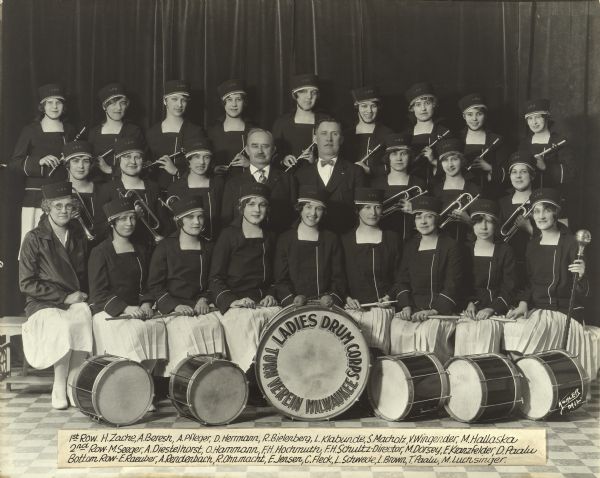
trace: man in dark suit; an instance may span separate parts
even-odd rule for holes
[[[295,217],[293,206],[296,200],[297,192],[296,185],[291,173],[285,173],[281,170],[272,167],[271,163],[275,150],[272,133],[265,130],[256,128],[249,131],[246,144],[246,149],[251,165],[240,174],[231,178],[226,182],[224,190],[221,213],[222,224],[227,226],[234,218],[239,217],[238,202],[242,185],[251,182],[261,182],[271,189],[270,207],[268,218],[267,227],[278,233],[288,229]]]
[[[339,152],[343,139],[340,122],[333,118],[327,117],[319,120],[315,126],[314,140],[317,146],[318,154],[318,160],[315,164],[305,165],[296,172],[295,177],[299,186],[311,186],[321,190],[325,190],[329,198],[327,213],[323,221],[325,227],[339,234],[346,232],[354,226],[356,221],[354,209],[354,191],[356,187],[365,186],[365,178],[362,169],[354,164],[339,157]]]

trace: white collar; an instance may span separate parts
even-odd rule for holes
[[[255,166],[251,164],[250,163],[249,169],[250,167],[250,173],[254,176],[257,172],[262,171],[268,176],[270,168],[270,165],[265,166],[264,168],[260,169]]]
[[[325,167],[321,165],[321,161],[325,160],[324,159],[319,157],[318,159],[318,163],[319,167]],[[332,158],[330,158],[331,162],[332,160],[335,166],[336,163],[338,158],[336,157]],[[329,166],[328,164],[327,166]]]

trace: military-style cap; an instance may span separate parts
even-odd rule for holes
[[[546,203],[551,204],[560,209],[561,207],[561,197],[559,193],[556,189],[548,188],[542,188],[533,191],[530,196],[529,200],[533,208],[537,203]]]
[[[299,75],[295,75],[291,80],[291,90],[292,94],[293,94],[302,89],[307,88],[319,88],[317,75],[313,74],[301,74]]]
[[[541,98],[537,99],[529,100],[526,102],[524,116],[526,118],[531,115],[538,114],[543,114],[550,115],[550,100],[548,99]]]
[[[188,142],[184,142],[184,147],[185,155],[188,159],[192,156],[202,151],[207,151],[212,153],[211,141],[207,138],[201,137],[203,138],[194,139]]]
[[[478,198],[468,207],[471,218],[478,215],[487,215],[491,217],[497,221],[499,221],[499,208],[496,202],[492,200]]]
[[[530,153],[525,150],[520,150],[511,154],[509,158],[508,169],[509,174],[514,166],[519,165],[523,165],[527,167],[532,171],[535,171],[536,167],[534,158]]]
[[[47,84],[38,88],[38,93],[39,103],[42,103],[47,100],[51,98],[57,98],[64,101],[66,97],[63,89],[61,85],[57,84]]]
[[[174,202],[172,206],[172,212],[175,220],[178,220],[183,217],[195,212],[203,212],[204,210],[203,198],[201,196],[193,195],[188,195],[190,196],[185,196]]]
[[[100,89],[98,93],[98,97],[103,107],[107,104],[106,103],[115,98],[122,97],[126,97],[125,89],[122,84],[118,83],[109,83]]]
[[[144,147],[141,141],[135,138],[129,137],[120,138],[115,142],[114,147],[114,155],[116,159],[125,154],[136,151],[143,153]]]
[[[134,202],[129,198],[118,198],[103,205],[103,210],[107,218],[108,223],[109,222],[119,216],[128,213],[135,212]]]
[[[393,133],[386,136],[384,142],[386,148],[386,152],[398,150],[412,150],[410,142],[410,137],[407,135],[399,133]]]
[[[440,215],[439,214],[441,210],[441,201],[437,198],[432,196],[426,195],[421,196],[417,197],[411,201],[412,209],[413,213],[422,212],[429,212]]]
[[[267,185],[257,182],[249,182],[242,185],[241,192],[239,200],[240,202],[246,199],[253,197],[261,197],[269,201],[271,192],[269,187]]]
[[[190,97],[190,86],[186,81],[182,80],[170,80],[165,83],[165,85],[163,97],[165,98],[169,96],[177,94]]]
[[[42,185],[41,189],[44,199],[48,200],[52,200],[72,196],[72,186],[71,182],[65,181],[60,182]]]
[[[232,79],[222,82],[217,88],[218,93],[223,101],[229,95],[237,93],[242,94],[246,94],[246,91],[244,83],[241,79]]]
[[[434,90],[431,84],[422,82],[414,84],[405,92],[405,96],[410,106],[419,98],[424,97],[436,97]]]
[[[363,87],[352,90],[352,94],[355,104],[358,104],[362,102],[369,101],[380,101],[380,94],[378,88],[374,86],[365,86]]]
[[[444,159],[451,154],[456,154],[463,155],[463,146],[460,140],[456,138],[444,138],[439,141],[437,146],[437,150],[439,157],[440,161]]]
[[[86,141],[74,141],[72,142],[66,143],[63,145],[62,152],[65,162],[67,162],[76,157],[81,156],[92,157],[92,148],[91,144]]]
[[[373,205],[381,205],[383,201],[384,191],[380,189],[363,187],[356,187],[354,194],[354,203],[358,205],[370,204]]]
[[[299,195],[297,201],[298,203],[307,202],[312,202],[318,204],[323,207],[327,207],[327,199],[328,197],[326,192],[315,187],[307,186],[302,186],[299,190]]]
[[[483,108],[487,109],[487,105],[485,103],[483,96],[478,93],[473,93],[462,97],[459,101],[458,105],[460,109],[463,113],[472,108]]]

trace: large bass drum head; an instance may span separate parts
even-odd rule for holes
[[[448,413],[458,421],[467,422],[474,420],[481,410],[483,403],[483,388],[484,384],[481,383],[484,378],[477,364],[473,361],[467,358],[454,358],[447,364],[446,368],[449,376],[450,392],[450,397],[445,406]]]
[[[543,360],[535,356],[526,356],[518,360],[516,364],[524,376],[523,385],[523,404],[521,410],[526,417],[535,420],[541,419],[548,415],[554,407],[555,394],[553,384],[554,386],[555,379],[552,372]]]
[[[93,395],[94,407],[102,419],[114,425],[128,425],[136,422],[141,419],[148,409],[153,397],[154,389],[152,378],[145,368],[135,362],[123,359],[110,364],[100,373],[95,382]]]
[[[274,407],[290,417],[308,420],[317,420],[335,417],[350,407],[358,398],[365,387],[369,370],[369,352],[367,344],[359,328],[352,318],[340,309],[315,306],[289,307],[278,314],[264,331],[258,348],[256,372],[258,382],[265,396]]]
[[[188,389],[188,402],[192,411],[199,420],[207,424],[218,425],[229,423],[235,419],[245,408],[248,394],[247,382],[243,371],[233,363],[221,360],[215,360],[201,368],[194,377]]]
[[[389,357],[383,357],[375,361],[371,370],[368,387],[368,394],[370,402],[376,414],[380,417],[386,420],[393,421],[403,418],[409,408],[410,403],[413,401],[414,389],[413,384],[408,371],[401,362]]]

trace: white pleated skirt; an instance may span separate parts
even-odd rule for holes
[[[229,359],[238,365],[242,370],[247,371],[250,367],[254,359],[262,332],[269,322],[281,309],[280,307],[260,307],[255,309],[245,308],[230,308],[224,315],[218,314],[225,334]]]
[[[28,363],[36,369],[43,369],[53,365],[66,355],[70,351],[78,351],[91,353],[93,348],[92,323],[91,311],[86,303],[73,304],[66,310],[55,308],[44,308],[31,315],[22,327],[22,336],[24,352]]]
[[[460,319],[456,327],[455,338],[455,345],[454,356],[461,356],[477,354],[495,353],[499,353],[502,337],[503,327],[499,321],[491,320],[482,320]]]
[[[436,319],[428,319],[424,321],[415,322],[402,320],[397,313],[392,320],[390,330],[391,350],[391,354],[400,354],[417,351],[430,352],[437,356],[443,364],[453,355],[453,344],[451,338],[456,326],[453,321]]]
[[[219,318],[220,314],[216,311],[205,315],[191,316],[175,316],[162,319],[166,327],[168,352],[168,359],[164,367],[158,368],[155,373],[166,377],[170,375],[181,361],[188,356],[201,354],[206,355],[221,354],[226,356],[226,349],[225,336]]]
[[[95,355],[109,354],[125,358],[139,363],[145,360],[158,360],[167,358],[166,335],[166,328],[162,319],[139,320],[135,319],[105,320],[111,316],[107,312],[101,311],[93,316],[94,350]]]
[[[542,309],[532,309],[526,318],[519,318],[513,323],[504,323],[504,348],[509,351],[515,351],[525,355],[561,348],[566,324],[566,315],[558,311]],[[567,351],[577,357],[591,379],[596,378],[600,365],[600,328],[591,326],[584,326],[572,318],[567,343]]]
[[[345,310],[359,325],[362,333],[370,347],[378,348],[385,354],[390,354],[390,328],[392,320],[394,316],[394,310],[391,308],[372,307],[369,311]]]

